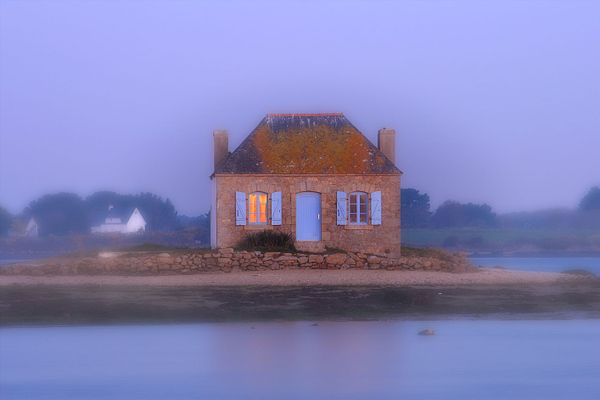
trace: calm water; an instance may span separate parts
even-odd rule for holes
[[[542,271],[561,272],[568,269],[581,268],[595,273],[600,276],[600,257],[472,257],[471,260],[476,265],[486,266],[490,267],[497,266],[501,266],[514,269],[533,271]]]
[[[600,399],[600,320],[542,321],[479,321],[461,320],[422,322],[327,322],[314,326],[307,322],[281,323],[90,327],[0,328],[0,396],[3,400],[18,399],[392,399]],[[417,336],[416,331],[426,327],[435,328],[438,334],[432,337]]]

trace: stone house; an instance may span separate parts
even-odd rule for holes
[[[214,131],[214,171],[212,175],[211,244],[212,248],[233,247],[248,233],[266,229],[282,231],[293,234],[300,250],[321,251],[328,247],[357,252],[400,254],[400,180],[402,173],[395,165],[395,130],[382,128],[378,133],[378,146],[373,145],[342,113],[330,114],[268,114],[233,152],[229,152],[227,131],[220,130]]]

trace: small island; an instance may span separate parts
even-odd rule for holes
[[[133,248],[54,257],[38,261],[4,266],[0,270],[0,303],[4,309],[0,325],[153,322],[248,321],[259,320],[340,320],[402,318],[423,319],[453,316],[488,318],[526,318],[530,315],[567,318],[571,315],[594,317],[600,316],[600,278],[583,274],[515,271],[501,268],[479,268],[471,264],[465,256],[435,249],[404,248],[401,257],[391,258],[381,255],[328,251],[318,254],[291,251],[279,248],[255,250],[226,248],[218,250],[195,250],[157,246],[139,246]]]

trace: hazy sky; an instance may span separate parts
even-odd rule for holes
[[[416,187],[429,193],[435,206],[447,199],[488,203],[501,212],[547,207],[572,207],[591,185],[600,184],[600,1],[330,1],[263,2],[251,1],[26,1],[0,1],[0,203],[15,213],[42,193],[67,189],[85,195],[102,188],[125,192],[152,191],[171,199],[181,213],[197,214],[208,210],[213,128],[229,129],[231,147],[236,147],[267,112],[342,112],[375,143],[379,127],[397,128],[397,164],[404,172],[403,187]]]

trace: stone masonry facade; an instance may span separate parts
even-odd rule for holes
[[[303,192],[318,192],[321,196],[321,242],[324,247],[344,250],[351,252],[357,252],[396,256],[400,256],[400,175],[324,175],[320,176],[292,175],[263,175],[259,174],[229,175],[218,175],[214,176],[216,192],[216,231],[218,247],[234,247],[246,234],[264,229],[281,231],[295,235],[296,223],[296,194]],[[265,225],[250,225],[236,226],[235,192],[262,192],[267,193],[282,192],[282,224],[277,226],[271,225],[270,221]],[[381,191],[381,225],[336,225],[336,191],[371,193],[377,191]]]

